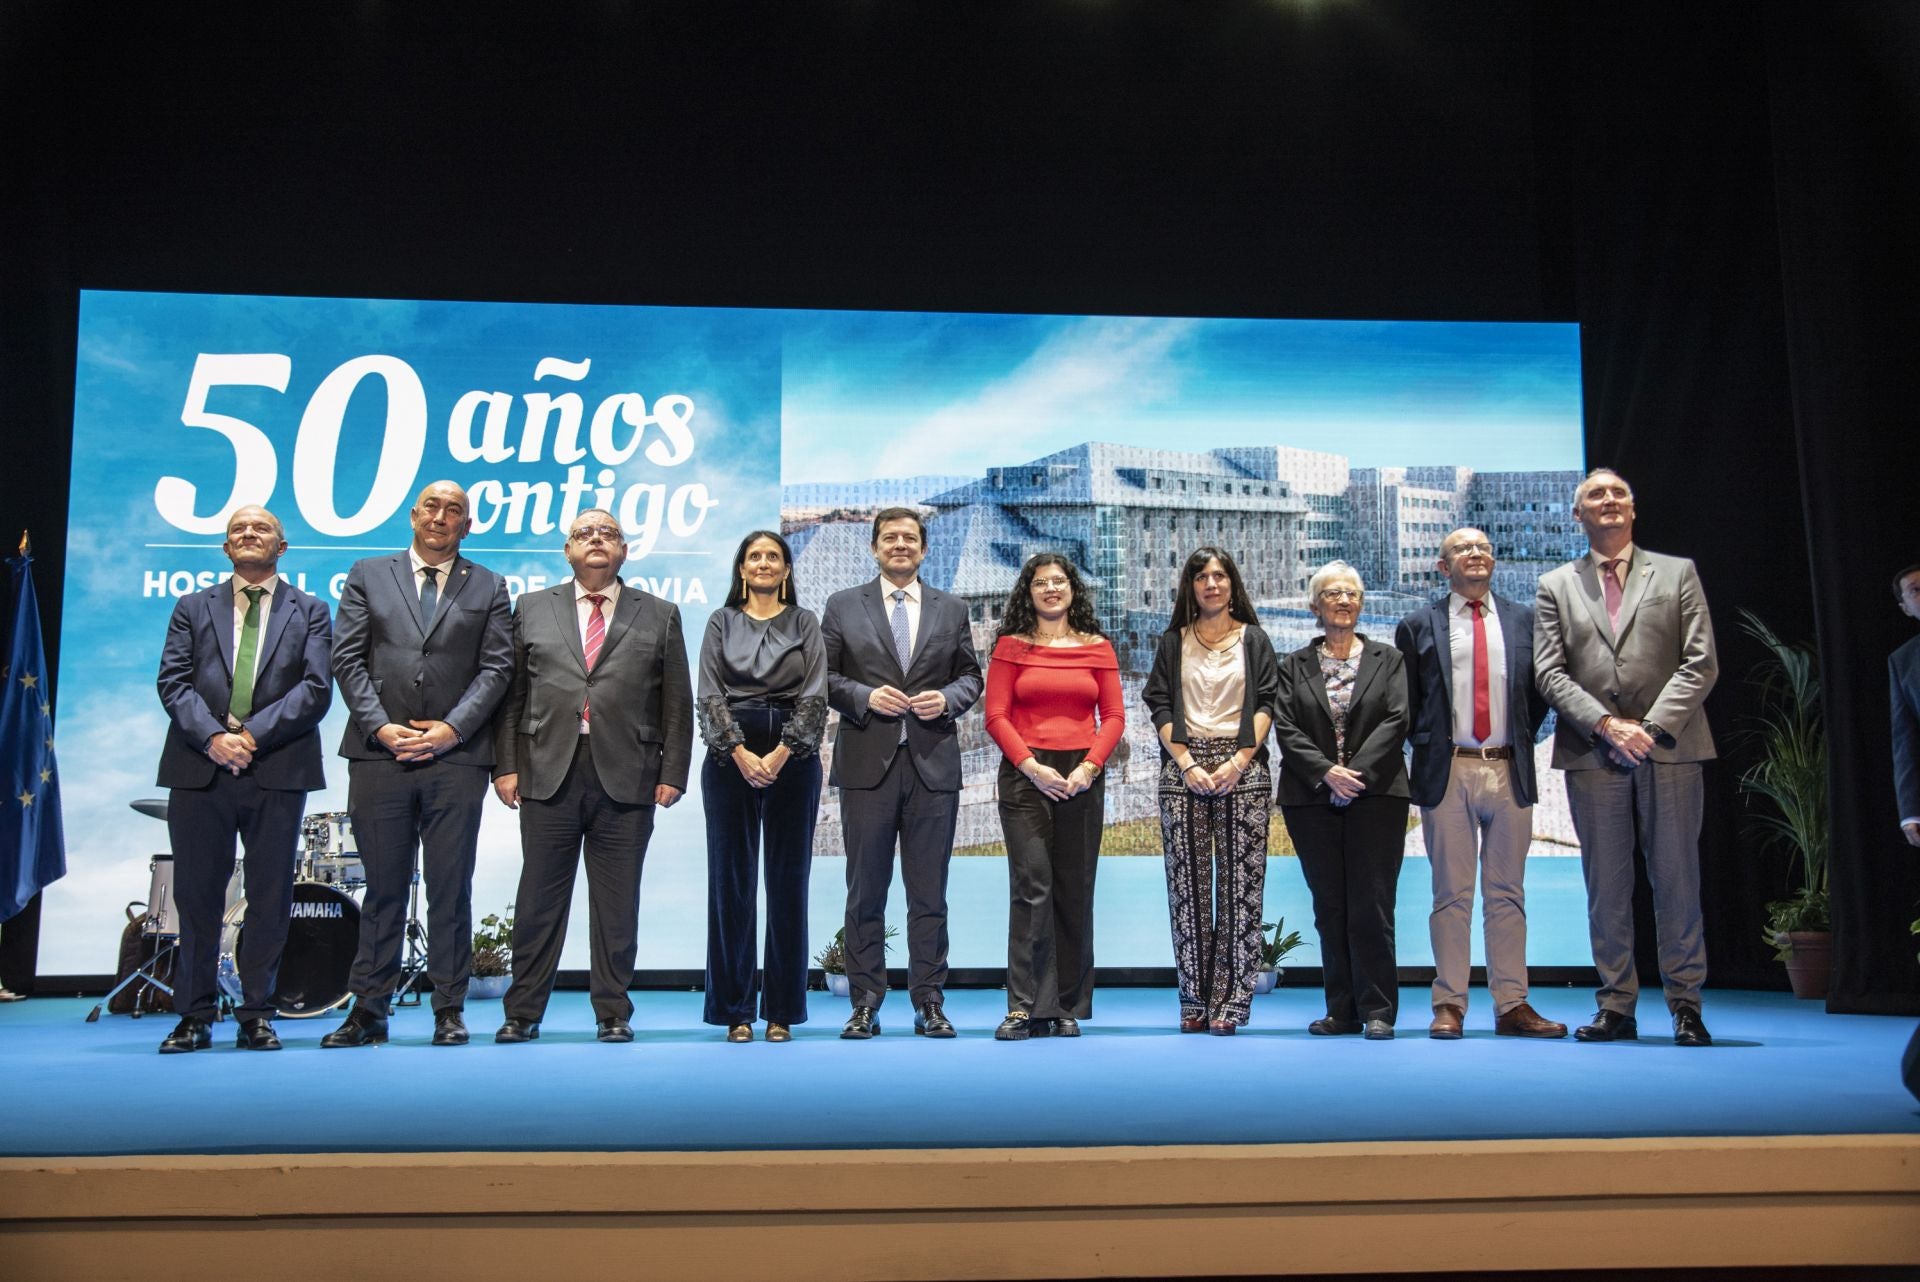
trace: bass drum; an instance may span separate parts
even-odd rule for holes
[[[350,971],[358,946],[360,909],[342,888],[301,880],[293,885],[288,936],[272,1001],[275,1011],[284,1018],[311,1018],[335,1009],[347,1002]],[[245,930],[246,901],[242,899],[230,910],[223,925],[219,977],[221,989],[237,1005],[243,998],[237,960]]]

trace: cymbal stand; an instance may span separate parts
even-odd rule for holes
[[[137,981],[143,981],[172,999],[174,988],[157,977],[156,970],[160,963],[178,950],[178,935],[170,937],[164,947],[157,948],[154,956],[130,973],[109,991],[85,1018],[85,1022],[97,1022],[112,999]],[[142,1016],[141,1006],[137,1002],[131,1015],[136,1019]]]
[[[422,887],[421,850],[417,844],[413,853],[413,867],[408,900],[408,918],[404,929],[405,955],[399,981],[390,1002],[394,1007],[418,1007],[422,1003],[421,982],[428,966],[427,933],[419,912],[419,901]]]

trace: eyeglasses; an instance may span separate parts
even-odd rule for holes
[[[603,524],[579,528],[570,533],[571,541],[582,544],[596,542],[619,543],[624,541],[622,533],[617,527]]]
[[[1037,578],[1032,581],[1033,587],[1045,590],[1053,590],[1071,587],[1070,580],[1063,577],[1051,577],[1049,578]]]
[[[1347,600],[1358,601],[1362,599],[1362,592],[1356,589],[1340,588],[1330,588],[1321,590],[1319,596],[1324,600],[1334,601]]]
[[[1451,545],[1450,554],[1457,555],[1472,553],[1477,553],[1488,556],[1494,556],[1494,548],[1489,542],[1462,542]]]

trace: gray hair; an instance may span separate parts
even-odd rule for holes
[[[1573,497],[1573,511],[1577,514],[1587,491],[1598,478],[1611,477],[1627,487],[1629,500],[1633,497],[1631,486],[1618,472],[1609,467],[1599,467],[1591,470],[1576,486]]]
[[[1337,559],[1329,562],[1313,574],[1308,585],[1308,597],[1310,601],[1317,600],[1323,588],[1336,579],[1351,579],[1364,595],[1365,585],[1359,572],[1349,563]]]

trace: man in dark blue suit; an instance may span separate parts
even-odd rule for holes
[[[1469,975],[1471,918],[1476,869],[1484,875],[1483,924],[1488,982],[1498,1035],[1559,1038],[1567,1026],[1541,1017],[1528,1002],[1523,881],[1538,790],[1533,759],[1534,738],[1548,711],[1534,678],[1532,609],[1491,592],[1496,553],[1485,532],[1462,527],[1444,538],[1437,568],[1449,577],[1449,595],[1409,615],[1397,626],[1396,643],[1405,659],[1410,709],[1410,794],[1421,810],[1423,833],[1431,864],[1434,900],[1429,926],[1436,969],[1430,1037],[1450,1040],[1462,1037]]]
[[[467,493],[452,481],[437,481],[424,488],[410,513],[414,541],[405,551],[360,560],[348,571],[337,615],[332,669],[351,716],[339,752],[349,760],[349,812],[366,878],[358,951],[348,983],[356,1002],[345,1023],[322,1039],[322,1048],[358,1047],[386,1041],[391,996],[399,981],[408,894],[418,848],[427,900],[427,958],[437,1047],[468,1043],[463,1008],[472,961],[471,887],[480,821],[494,758],[491,722],[510,680],[512,661],[511,613],[504,579],[458,554],[471,523]]]
[[[844,942],[852,1011],[841,1037],[865,1040],[881,1031],[876,1014],[886,992],[884,917],[897,842],[907,900],[910,997],[915,1008],[915,1033],[950,1038],[955,1032],[943,1009],[948,947],[946,888],[961,787],[961,760],[955,724],[979,698],[983,685],[965,602],[920,582],[917,572],[927,552],[924,523],[913,509],[889,508],[875,515],[871,547],[880,571],[877,580],[832,594],[822,614],[821,631],[827,659],[830,705],[840,713],[829,781],[840,788],[848,889]]]
[[[244,850],[247,911],[237,962],[241,987],[239,1047],[274,1051],[281,1047],[270,1022],[279,965],[287,936],[297,842],[307,792],[325,786],[318,725],[330,705],[330,625],[325,604],[277,576],[277,563],[287,546],[281,522],[261,506],[245,506],[230,515],[224,549],[235,569],[229,580],[179,599],[171,616],[158,675],[158,693],[171,719],[156,782],[170,789],[168,813],[180,931],[174,1002],[181,1022],[159,1047],[163,1054],[206,1049],[218,1007],[217,963],[226,887],[233,871],[236,833]]]
[[[1920,848],[1920,637],[1912,638],[1896,649],[1889,658],[1893,746],[1896,792],[1902,830],[1909,844]],[[1895,592],[1903,613],[1920,622],[1920,563],[1903,569],[1894,579]]]

